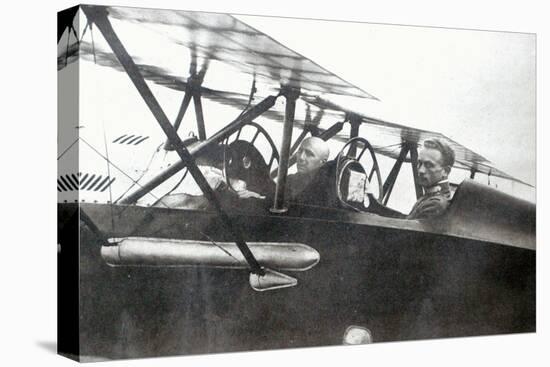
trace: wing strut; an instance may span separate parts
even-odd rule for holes
[[[383,202],[386,206],[388,202],[395,183],[403,163],[407,161],[407,154],[410,154],[410,161],[412,168],[416,196],[418,200],[423,194],[423,190],[418,181],[418,168],[417,170],[418,154],[417,146],[415,143],[407,142],[403,142],[401,150],[392,169],[385,180],[383,187]]]
[[[419,183],[418,177],[418,149],[416,144],[410,143],[409,144],[410,153],[411,159],[411,163],[414,181],[416,197],[418,201],[423,194],[423,190],[422,187]]]
[[[275,195],[273,206],[270,212],[277,213],[283,213],[287,211],[284,201],[287,173],[289,165],[289,160],[294,122],[296,101],[300,93],[299,89],[283,87],[282,93],[286,99],[284,124],[283,129],[283,137],[281,145]]]
[[[183,99],[177,116],[174,125],[175,130],[177,131],[185,115],[192,98],[193,99],[195,110],[198,134],[200,140],[205,140],[206,136],[204,124],[204,118],[201,100],[201,88],[208,65],[206,61],[200,70],[197,74],[195,65],[196,61],[193,53],[191,58],[193,59],[190,70],[190,74],[187,80]],[[164,150],[175,150],[171,145],[169,140],[167,140],[164,146]]]
[[[237,227],[233,225],[232,221],[222,208],[220,203],[215,193],[210,187],[208,183],[196,165],[192,156],[183,144],[176,131],[166,116],[158,102],[145,82],[137,67],[117,36],[108,19],[106,9],[101,7],[95,7],[81,6],[88,18],[96,24],[140,94],[182,160],[208,200],[213,204],[225,228],[231,235],[250,267],[252,273],[263,276],[265,272],[254,257]]]
[[[396,180],[401,168],[403,162],[404,162],[407,155],[409,151],[409,147],[407,144],[403,144],[400,154],[390,172],[384,183],[383,188],[383,205],[387,205]]]
[[[179,109],[178,114],[174,123],[174,129],[177,131],[185,114],[190,103],[192,97],[192,93],[190,92],[189,87],[187,87],[185,93],[185,94]],[[164,146],[164,150],[172,150],[174,149],[170,143],[168,139]]]
[[[361,117],[354,114],[349,115],[350,131],[350,140],[359,136],[359,128],[362,122],[362,121]],[[353,157],[355,157],[356,156],[357,144],[352,144],[349,149],[349,150],[348,154]]]
[[[206,136],[203,111],[201,99],[201,93],[200,91],[196,91],[193,95],[194,106],[195,108],[197,126],[199,138],[201,140],[205,140]]]

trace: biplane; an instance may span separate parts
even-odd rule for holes
[[[475,152],[441,134],[375,118],[333,101],[332,95],[376,102],[376,98],[229,14],[82,5],[58,13],[59,146],[58,167],[58,352],[78,358],[127,358],[421,339],[535,331],[535,205],[472,180],[477,173],[518,181]],[[456,153],[455,170],[469,170],[471,178],[455,185],[452,201],[443,217],[408,221],[389,205],[399,177],[408,173],[412,203],[424,193],[415,176],[419,144],[430,137],[446,141]],[[323,205],[291,201],[286,193],[287,178],[295,167],[297,147],[309,135],[334,143],[331,174],[324,187],[328,198]],[[240,198],[243,187],[262,194],[257,197]],[[392,162],[387,176],[381,173],[380,161]],[[132,105],[121,103],[120,92],[134,97]],[[124,91],[104,81],[117,81]]]

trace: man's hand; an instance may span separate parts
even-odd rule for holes
[[[259,194],[252,191],[246,190],[242,190],[237,192],[239,198],[243,199],[252,198],[265,199],[265,196],[263,196]]]

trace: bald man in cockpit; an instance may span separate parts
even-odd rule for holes
[[[326,164],[330,153],[328,143],[317,137],[309,137],[304,140],[300,146],[297,153],[297,173],[288,176],[287,181],[287,191],[290,201],[294,201],[312,204],[322,205],[325,199],[324,191],[328,188],[327,183],[323,178],[329,174],[325,172],[326,168]]]

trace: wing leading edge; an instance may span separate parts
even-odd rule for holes
[[[313,94],[326,93],[363,98],[375,99],[377,98],[332,73],[305,57],[286,47],[270,37],[228,14],[210,13],[170,10],[117,7],[107,7],[109,18],[120,23],[120,29],[115,28],[124,42],[124,31],[138,30],[148,37],[159,37],[180,49],[185,49],[197,59],[218,62],[231,67],[239,73],[252,76],[265,83],[277,88],[283,85],[300,89],[304,92]],[[145,53],[152,52],[150,48],[144,49],[129,50],[132,57],[147,60]],[[88,40],[80,40],[80,54],[89,54],[92,50],[92,46]],[[70,53],[59,56],[69,58]],[[126,38],[131,41],[132,33]],[[65,63],[59,64],[61,69]],[[158,65],[153,62],[148,65]],[[182,55],[187,51],[181,50]],[[176,71],[181,72],[181,67]]]
[[[506,179],[532,187],[533,186],[512,176],[495,167],[491,162],[481,155],[469,149],[457,142],[440,133],[411,127],[374,118],[365,115],[341,106],[335,103],[319,97],[302,97],[309,103],[319,108],[344,112],[348,114],[353,114],[360,117],[365,126],[367,131],[375,133],[368,136],[382,136],[386,138],[385,142],[393,142],[396,144],[389,144],[382,146],[373,145],[376,152],[394,159],[397,159],[399,155],[399,149],[392,149],[404,142],[415,144],[420,144],[427,139],[439,139],[447,143],[455,152],[455,168],[466,170]],[[405,160],[410,162],[410,158]]]

